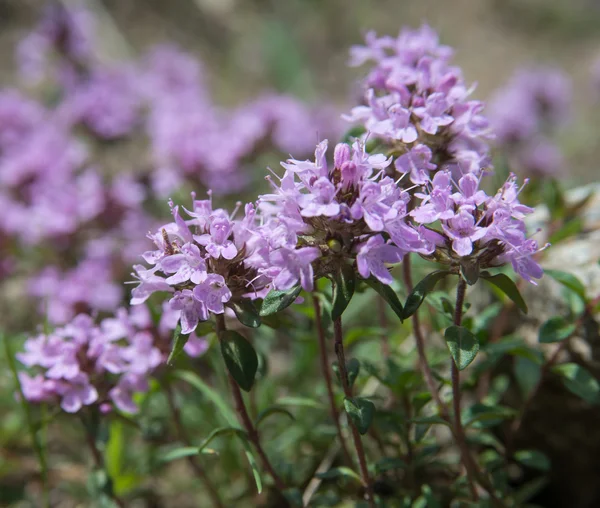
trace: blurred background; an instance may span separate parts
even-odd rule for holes
[[[440,2],[436,0],[407,1],[385,0],[372,1],[358,0],[127,0],[89,0],[85,2],[98,16],[98,48],[106,59],[119,60],[138,55],[154,43],[174,42],[199,58],[204,63],[215,100],[230,104],[240,103],[266,88],[293,93],[308,101],[327,100],[345,108],[356,101],[357,89],[355,82],[362,73],[347,66],[349,45],[360,43],[368,30],[395,36],[403,25],[415,27],[426,21],[439,33],[442,41],[456,49],[455,63],[463,68],[467,82],[477,82],[476,98],[487,100],[519,67],[537,65],[557,67],[566,73],[572,82],[573,98],[572,120],[559,141],[566,153],[570,176],[577,181],[595,181],[598,137],[597,100],[600,95],[598,76],[594,87],[593,68],[600,55],[600,2],[593,0],[493,0]],[[16,83],[13,53],[17,40],[38,21],[44,1],[38,0],[1,0],[0,5],[0,81],[5,85]]]

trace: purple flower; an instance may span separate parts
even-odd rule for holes
[[[480,227],[475,224],[475,219],[469,210],[462,208],[454,217],[448,220],[447,224],[442,224],[442,229],[452,241],[452,249],[460,256],[468,256],[472,251],[474,242],[484,237],[487,231],[487,227]]]
[[[396,159],[395,164],[395,169],[402,173],[410,173],[410,178],[413,183],[421,185],[429,181],[429,172],[437,167],[435,164],[431,163],[432,153],[431,149],[425,145],[419,143],[409,151]]]
[[[325,177],[321,177],[312,184],[310,190],[310,194],[303,194],[298,201],[301,208],[301,215],[305,217],[313,217],[320,216],[333,217],[339,214],[340,210],[340,205],[335,201],[336,189],[334,185]]]
[[[231,292],[227,286],[225,280],[222,276],[215,274],[208,274],[206,278],[195,287],[193,291],[193,295],[196,300],[201,303],[211,312],[218,314],[222,314],[225,310],[223,304],[229,301],[232,295]]]
[[[392,283],[393,279],[385,263],[397,263],[401,261],[403,256],[401,250],[397,247],[386,242],[381,235],[376,235],[370,237],[366,242],[360,245],[357,256],[357,267],[361,276],[366,279],[372,274],[381,282],[388,285]]]
[[[181,311],[180,319],[181,321],[181,333],[188,334],[195,330],[199,321],[206,321],[208,318],[208,311],[206,305],[195,298],[192,291],[188,289],[183,290],[178,292],[177,291],[169,303],[172,309]]]
[[[174,273],[164,281],[171,286],[189,281],[197,284],[206,277],[207,273],[206,264],[200,252],[198,246],[189,243],[182,246],[179,253],[163,257],[160,263],[160,267],[166,274]]]
[[[454,118],[450,115],[446,114],[449,108],[448,101],[443,93],[434,93],[427,97],[424,107],[417,107],[413,109],[413,113],[421,119],[420,124],[423,131],[429,134],[435,135],[440,127],[446,126],[453,122]]]
[[[148,383],[146,377],[133,374],[128,374],[121,377],[118,384],[109,391],[109,396],[119,410],[128,413],[135,413],[139,410],[133,399],[133,395],[137,392],[146,392],[148,389]]]
[[[137,305],[146,301],[154,292],[161,291],[172,291],[171,286],[167,283],[165,279],[159,276],[155,275],[156,268],[148,270],[142,265],[134,265],[135,274],[133,274],[140,282],[138,286],[132,290],[132,297],[130,301],[131,305]]]
[[[233,226],[230,220],[225,217],[216,217],[212,219],[210,226],[210,233],[198,236],[194,238],[199,244],[204,246],[211,257],[218,259],[220,257],[230,260],[234,258],[237,254],[237,249],[234,243],[229,238]]]
[[[320,250],[315,247],[305,247],[297,249],[292,249],[283,247],[271,252],[269,259],[271,268],[268,269],[269,274],[274,273],[273,282],[273,288],[280,290],[286,290],[292,288],[299,280],[305,291],[312,291],[313,287],[313,273],[312,262],[320,257]]]
[[[90,405],[97,401],[98,397],[98,393],[95,387],[90,384],[87,375],[82,373],[66,382],[61,382],[57,383],[57,393],[62,396],[61,408],[68,413],[74,413],[78,411],[85,405]]]

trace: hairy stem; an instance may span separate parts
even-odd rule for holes
[[[453,358],[451,361],[451,374],[453,401],[454,423],[454,431],[456,440],[461,452],[462,458],[467,474],[468,485],[474,500],[477,501],[479,498],[475,485],[475,478],[477,475],[477,470],[468,448],[466,437],[461,418],[461,400],[460,373]],[[455,311],[454,316],[454,324],[461,327],[462,319],[462,312],[466,288],[466,281],[460,276],[457,288]]]
[[[218,508],[225,508],[216,489],[202,466],[194,456],[187,456],[187,461],[197,476],[204,485],[211,499],[214,506]],[[178,439],[187,446],[191,446],[191,442],[183,425],[180,411],[174,399],[174,394],[171,386],[167,385],[165,389],[166,397],[170,408]]]
[[[279,492],[283,495],[286,485],[276,472],[269,460],[260,442],[260,436],[249,415],[241,392],[237,382],[228,371],[228,378],[236,410],[243,426],[247,433],[249,439],[255,447],[257,452],[260,457],[264,467],[273,479],[275,485]],[[220,339],[221,335],[226,329],[224,317],[222,314],[216,314],[216,332]]]
[[[335,424],[343,455],[347,464],[352,464],[352,459],[347,447],[340,423],[340,416],[336,404],[331,375],[330,366],[327,355],[325,336],[325,332],[323,327],[321,309],[320,303],[316,295],[313,292],[313,303],[315,315],[315,322],[319,342],[320,364],[324,379],[326,384],[331,414],[333,420]]]
[[[365,487],[369,505],[372,508],[376,508],[373,489],[368,470],[366,458],[360,434],[350,417],[349,422],[358,459],[363,483]],[[352,389],[348,380],[343,343],[343,338],[341,318],[337,318],[334,322],[335,351],[338,359],[338,366],[344,392],[346,398],[352,398]]]

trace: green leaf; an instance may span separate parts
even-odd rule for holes
[[[375,471],[379,474],[391,470],[400,469],[404,469],[408,466],[405,461],[399,458],[395,457],[386,457],[379,460],[375,465]]]
[[[520,450],[515,453],[514,456],[516,460],[527,467],[544,471],[549,471],[551,467],[551,463],[547,456],[540,452],[535,450]]]
[[[563,271],[557,270],[545,269],[544,273],[548,275],[562,285],[575,293],[582,301],[586,302],[586,290],[584,285],[579,278],[573,275]]]
[[[341,141],[350,145],[354,139],[359,137],[366,132],[366,128],[360,124],[349,129],[344,135]]]
[[[221,351],[227,367],[232,376],[239,386],[245,391],[249,392],[253,385],[258,367],[258,357],[255,350],[248,340],[237,332],[230,330],[225,330],[220,336]]]
[[[178,447],[170,449],[164,453],[160,454],[159,458],[160,462],[165,463],[200,454],[215,455],[218,453],[212,449],[205,448],[201,450],[196,446],[187,446],[185,447]]]
[[[282,414],[288,417],[293,421],[295,421],[294,415],[288,410],[284,408],[276,406],[271,407],[267,408],[259,413],[256,419],[255,423],[255,427],[259,427],[260,424],[270,416],[274,414]]]
[[[178,323],[174,332],[173,341],[173,346],[171,351],[167,360],[167,365],[172,365],[173,361],[180,355],[184,347],[188,340],[189,335],[181,335],[181,327],[180,323]]]
[[[493,275],[488,272],[482,272],[481,277],[501,290],[509,299],[513,301],[518,308],[524,313],[527,314],[528,310],[527,306],[516,285],[507,275],[501,273],[499,274]]]
[[[442,424],[448,426],[450,426],[449,422],[443,418],[438,416],[430,416],[426,417],[421,417],[410,419],[411,422],[417,424],[425,424],[429,425],[438,424]]]
[[[401,303],[396,293],[390,286],[384,284],[372,277],[368,279],[364,279],[364,282],[377,292],[386,302],[397,316],[403,321],[403,308]]]
[[[360,363],[358,359],[352,358],[346,364],[346,369],[348,380],[349,386],[352,387],[360,371]],[[338,379],[341,384],[341,379],[340,375],[339,366],[336,361],[332,366],[332,367]]]
[[[406,319],[414,314],[418,309],[427,295],[429,293],[434,290],[437,283],[452,272],[445,270],[439,270],[431,273],[419,282],[408,297],[403,310],[403,319]]]
[[[356,284],[355,271],[353,266],[347,263],[343,263],[338,270],[332,274],[333,289],[332,294],[332,304],[331,317],[333,321],[339,319],[350,302],[354,293]]]
[[[375,407],[373,403],[365,398],[357,397],[350,398],[346,397],[344,401],[344,406],[347,413],[356,427],[360,434],[364,434],[367,432],[375,414]]]
[[[173,376],[186,382],[198,390],[214,404],[217,408],[229,426],[233,426],[237,425],[237,418],[235,414],[225,402],[222,396],[211,387],[204,382],[198,375],[190,371],[175,371]],[[262,481],[259,468],[250,445],[245,439],[243,442],[246,456],[252,471],[259,495],[262,491]]]
[[[529,359],[524,357],[516,357],[514,361],[514,371],[517,382],[524,395],[527,396],[532,392],[539,383],[541,376],[541,369],[540,365]]]
[[[600,385],[589,371],[577,364],[573,363],[566,363],[553,368],[552,371],[561,376],[563,383],[568,390],[590,403],[597,403],[599,400]]]
[[[445,340],[454,361],[459,370],[464,370],[475,358],[479,350],[479,344],[477,338],[467,329],[463,327],[453,325],[445,330]]]
[[[302,290],[301,286],[299,285],[287,290],[282,291],[278,290],[271,290],[264,299],[259,314],[260,316],[265,317],[279,312],[290,306],[297,298]]]
[[[261,320],[258,309],[256,307],[253,301],[248,299],[243,299],[243,300],[229,304],[228,306],[233,310],[238,320],[244,325],[248,327],[255,328],[259,327],[261,324]]]
[[[551,318],[542,324],[539,330],[538,339],[540,343],[551,343],[560,342],[570,337],[577,330],[577,325],[569,322],[560,316],[556,316]]]
[[[224,435],[236,435],[246,441],[248,441],[248,437],[246,432],[240,428],[234,427],[222,427],[213,430],[210,434],[200,445],[197,449],[199,454],[203,452],[203,451],[211,441],[217,437]]]
[[[474,285],[478,280],[480,276],[480,270],[478,261],[467,258],[463,258],[460,263],[460,272],[463,279],[470,285]]]
[[[463,412],[462,417],[465,427],[474,426],[478,428],[495,426],[505,420],[510,419],[515,417],[518,412],[513,409],[505,406],[497,405],[475,404],[469,407]]]
[[[282,397],[277,400],[277,404],[284,405],[302,407],[311,407],[317,409],[323,409],[324,405],[320,402],[309,398],[303,397],[295,397],[290,396],[286,397]]]
[[[290,504],[291,506],[301,508],[303,507],[302,491],[297,488],[287,488],[283,493],[286,499]]]
[[[322,479],[334,479],[343,477],[355,479],[357,481],[362,484],[362,480],[360,476],[355,472],[351,469],[347,467],[337,467],[329,470],[325,472],[315,474],[315,477]]]

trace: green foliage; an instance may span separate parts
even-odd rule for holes
[[[421,305],[428,294],[433,291],[437,283],[451,273],[449,270],[441,270],[439,271],[435,271],[431,273],[424,278],[414,287],[413,291],[409,294],[403,309],[403,319],[406,319],[414,314]]]
[[[551,463],[547,456],[540,452],[535,450],[520,450],[515,453],[514,456],[517,461],[527,467],[540,470],[541,471],[549,471],[551,467]]]
[[[398,317],[403,321],[403,308],[401,303],[396,293],[390,286],[383,284],[376,279],[372,277],[368,279],[363,279],[365,283],[373,289],[386,301],[389,306]]]
[[[573,335],[577,328],[577,325],[568,321],[560,316],[555,316],[544,322],[539,329],[538,337],[539,343],[549,343],[560,342],[568,338]]]
[[[594,404],[600,402],[600,385],[597,379],[585,368],[575,363],[567,363],[561,365],[555,366],[552,370],[561,377],[562,382],[567,389],[587,402]]]
[[[582,301],[586,302],[586,292],[585,287],[581,280],[575,276],[564,271],[556,270],[545,269],[544,273],[549,276],[568,289],[578,296]]]
[[[315,477],[322,479],[330,479],[347,478],[352,479],[358,482],[358,483],[362,483],[361,477],[355,472],[351,469],[347,467],[337,467],[324,472],[315,474]]]
[[[270,316],[279,312],[290,306],[298,297],[303,288],[299,285],[285,291],[275,290],[271,290],[264,299],[259,314],[260,316],[265,317]]]
[[[332,300],[331,319],[335,321],[336,319],[340,318],[350,302],[355,291],[356,281],[355,270],[353,266],[347,263],[342,263],[336,271],[331,276],[333,286],[332,289]]]
[[[475,358],[479,350],[479,344],[477,338],[466,328],[461,326],[451,325],[446,331],[444,336],[449,350],[454,361],[459,370],[464,370]]]
[[[248,340],[237,332],[230,330],[226,330],[220,334],[220,338],[221,352],[228,370],[238,385],[245,391],[250,391],[253,385],[258,367],[258,357],[255,350]]]
[[[366,434],[373,420],[375,413],[375,405],[370,401],[361,397],[356,397],[348,398],[348,397],[344,399],[344,408],[359,432],[362,434]]]
[[[229,306],[234,312],[238,320],[244,325],[248,327],[255,328],[259,327],[261,324],[261,319],[258,310],[253,301],[246,299],[231,303]]]
[[[516,285],[507,275],[501,273],[499,274],[493,275],[488,272],[482,272],[481,277],[501,290],[506,296],[512,300],[515,304],[523,313],[527,314],[528,310],[527,306]]]

